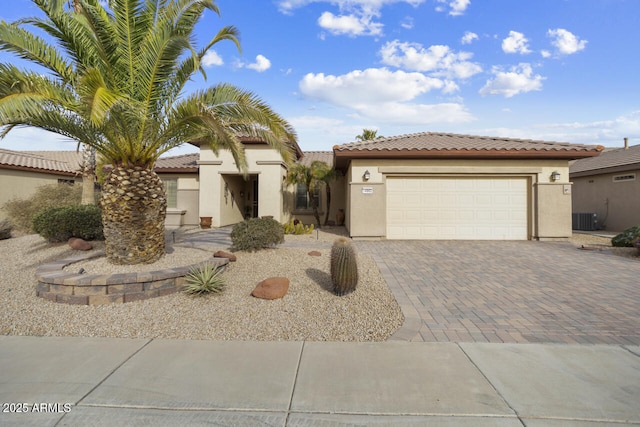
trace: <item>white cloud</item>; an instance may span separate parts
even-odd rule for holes
[[[449,9],[449,15],[456,16],[462,15],[466,10],[470,4],[471,0],[437,0],[438,4],[442,4],[447,6],[442,6],[440,5],[436,7],[436,11],[443,12]]]
[[[384,25],[373,20],[380,17],[382,7],[388,5],[396,3],[406,3],[415,7],[424,2],[426,0],[279,0],[277,4],[281,12],[287,14],[292,14],[295,9],[303,7],[313,3],[328,3],[338,7],[339,15],[329,11],[324,11],[318,19],[318,25],[329,32],[334,35],[363,36],[377,36],[382,35]],[[413,25],[410,21],[402,24],[402,26],[409,25]]]
[[[372,36],[381,35],[382,33],[383,24],[375,22],[372,22],[372,16],[343,15],[337,16],[329,12],[324,12],[318,20],[318,25],[322,28],[327,30],[334,35],[342,35],[357,36],[368,35]]]
[[[522,33],[514,31],[510,31],[508,37],[503,40],[502,44],[502,48],[505,53],[515,53],[526,54],[532,52],[528,47],[528,39]]]
[[[461,104],[449,103],[429,105],[411,102],[419,96],[434,90],[452,90],[452,83],[429,77],[417,72],[391,71],[385,68],[358,70],[339,76],[309,73],[300,81],[299,88],[304,96],[324,101],[333,105],[352,109],[359,115],[379,122],[401,124],[419,124],[441,122],[461,122],[473,120],[473,116]]]
[[[256,56],[256,61],[253,63],[245,65],[246,67],[247,68],[252,69],[259,72],[263,72],[267,70],[271,67],[271,63],[269,59],[268,59],[264,56],[260,54]]]
[[[461,43],[464,44],[471,44],[474,40],[478,40],[479,36],[475,33],[469,31],[465,32],[465,33],[461,39]]]
[[[414,22],[413,17],[409,16],[408,16],[400,23],[401,27],[402,27],[406,29],[412,29],[414,26]]]
[[[452,78],[466,79],[482,71],[480,66],[467,60],[473,56],[468,52],[463,52],[455,53],[448,46],[440,45],[435,45],[425,48],[420,43],[411,43],[394,40],[383,45],[379,53],[382,58],[382,63],[396,67],[414,71],[427,72],[432,72],[434,76],[441,76]]]
[[[208,50],[205,54],[202,59],[202,64],[206,67],[216,66],[220,66],[224,64],[224,62],[222,58],[213,50]]]
[[[484,87],[480,89],[479,93],[484,96],[489,95],[501,95],[508,98],[518,94],[533,91],[541,90],[542,86],[542,82],[545,78],[539,75],[534,75],[531,65],[526,63],[522,63],[517,66],[511,67],[510,71],[502,71],[500,68],[494,67],[493,72],[495,79],[487,81]]]
[[[556,29],[554,30],[548,30],[548,37],[552,38],[552,45],[556,47],[558,53],[561,54],[567,55],[576,53],[586,47],[587,41],[585,40],[581,40],[576,36],[570,32],[564,29]]]
[[[551,52],[550,52],[547,50],[541,50],[541,52],[540,53],[543,58],[547,58],[551,57]]]

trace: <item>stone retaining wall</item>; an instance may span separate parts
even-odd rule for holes
[[[54,302],[85,305],[94,305],[131,302],[171,294],[181,290],[185,283],[185,277],[192,268],[201,264],[190,265],[155,271],[117,274],[80,274],[63,271],[64,267],[77,262],[101,256],[103,253],[84,254],[42,265],[36,270],[37,285],[36,290],[37,296]],[[214,258],[206,262],[218,265],[226,265],[229,261],[224,258]]]

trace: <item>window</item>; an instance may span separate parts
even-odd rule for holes
[[[167,208],[177,208],[177,179],[163,179],[167,201]]]
[[[636,174],[634,173],[630,174],[613,176],[613,182],[614,182],[635,181],[636,177]]]
[[[299,183],[296,188],[296,199],[295,208],[304,210],[311,209],[311,204],[308,196],[307,187]],[[320,200],[318,188],[315,188],[314,193],[314,198],[316,201],[318,209],[320,209]]]

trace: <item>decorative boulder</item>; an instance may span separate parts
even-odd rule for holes
[[[94,249],[93,248],[92,244],[82,239],[73,237],[68,240],[68,242],[69,246],[74,250],[86,251],[90,250]]]
[[[259,298],[270,300],[282,298],[286,295],[290,282],[288,278],[284,277],[270,277],[260,282],[252,292],[252,296]]]
[[[217,258],[225,258],[229,259],[230,262],[235,262],[237,259],[235,255],[234,254],[223,251],[216,251],[213,256]]]
[[[321,252],[317,251],[312,251],[308,253],[308,255],[313,256],[321,256]]]

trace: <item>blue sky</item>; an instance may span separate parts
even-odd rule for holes
[[[626,136],[632,145],[640,143],[640,53],[640,0],[218,0],[222,17],[208,12],[198,27],[197,38],[202,45],[223,25],[235,25],[241,32],[242,54],[230,43],[219,43],[206,59],[207,81],[197,77],[189,90],[226,81],[256,93],[295,126],[302,150],[329,150],[335,145],[353,141],[363,128],[375,129],[384,136],[430,131],[620,146]],[[19,129],[0,141],[0,147],[19,150],[75,149],[75,143],[64,142],[60,137],[29,129]],[[37,13],[30,0],[13,0],[3,5],[0,18],[10,21]],[[175,155],[196,150],[188,146],[172,151]],[[1,53],[0,60],[8,62],[12,58]]]

